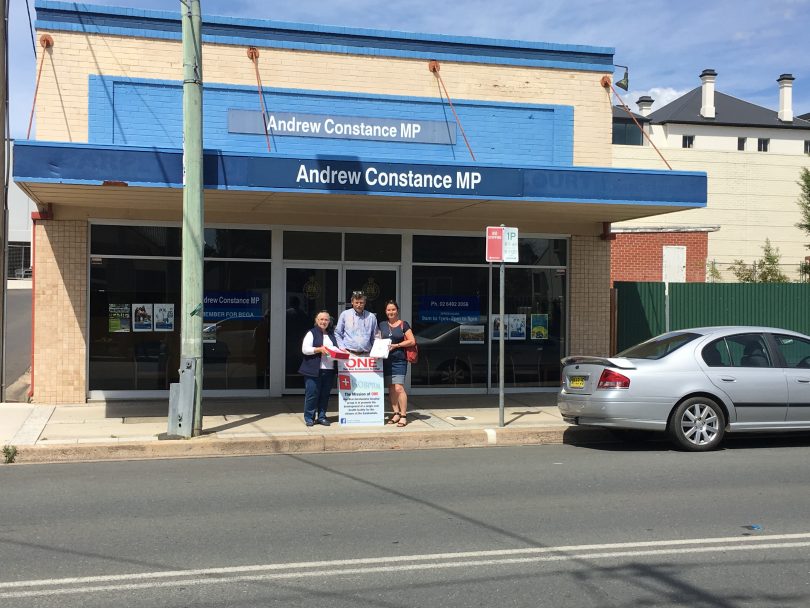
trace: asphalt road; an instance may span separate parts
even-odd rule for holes
[[[632,448],[621,445],[527,447],[78,464],[0,466],[2,509],[0,528],[0,606],[150,606],[328,606],[344,607],[577,606],[804,607],[810,604],[810,519],[807,514],[810,473],[810,437],[729,441],[727,449],[706,455],[673,452],[665,442]]]

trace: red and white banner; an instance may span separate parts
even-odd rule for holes
[[[341,425],[368,426],[384,424],[384,414],[385,390],[383,376],[383,359],[371,357],[352,357],[338,361],[339,421]]]

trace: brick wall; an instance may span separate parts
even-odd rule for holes
[[[608,355],[610,346],[610,242],[602,239],[598,236],[572,236],[571,241],[569,299],[569,354]]]
[[[49,220],[36,222],[34,227],[36,275],[34,281],[34,357],[33,378],[34,388],[33,401],[40,403],[82,403],[86,401],[87,360],[87,267],[87,223],[83,221],[62,221]]]
[[[57,31],[39,31],[53,36],[55,46],[43,52],[48,53],[43,70],[36,110],[36,138],[42,140],[88,142],[88,104],[90,75],[109,75],[130,78],[182,81],[182,55],[180,43],[176,41]],[[563,105],[573,107],[573,161],[576,165],[611,166],[611,111],[610,98],[600,84],[601,73],[515,66],[443,62],[441,73],[452,99]],[[362,56],[345,53],[327,53],[282,49],[261,48],[259,61],[261,78],[265,87],[438,98],[437,81],[427,68],[427,61],[406,58]],[[206,84],[224,83],[249,87],[257,86],[254,68],[241,45],[205,44],[203,51],[203,73]]]
[[[615,281],[662,281],[663,246],[686,246],[686,282],[705,282],[708,239],[708,232],[666,232],[664,233],[622,233],[616,234],[610,250],[611,270],[611,284]]]

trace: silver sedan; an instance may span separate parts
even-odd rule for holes
[[[572,424],[605,427],[627,434],[643,431],[665,431],[678,446],[689,451],[709,451],[720,445],[726,432],[783,431],[810,430],[810,337],[796,332],[774,328],[737,326],[700,328],[669,332],[635,346],[613,357],[571,356],[563,359],[563,380],[557,404],[564,419]]]

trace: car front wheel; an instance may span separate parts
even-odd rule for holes
[[[668,429],[671,437],[678,446],[689,451],[707,451],[717,448],[722,441],[725,431],[725,418],[722,410],[716,402],[711,399],[703,397],[694,397],[684,401],[673,412]]]

